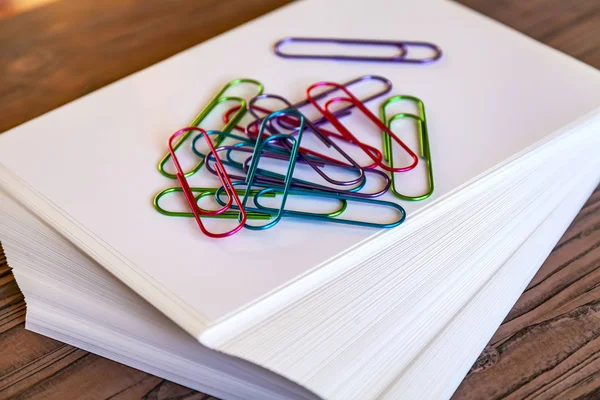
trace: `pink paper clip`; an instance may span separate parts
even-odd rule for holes
[[[355,143],[374,161],[376,165],[389,172],[403,172],[411,170],[417,166],[418,158],[414,152],[389,129],[357,98],[342,85],[330,82],[318,82],[307,88],[306,93],[307,98],[327,119],[348,141]],[[376,125],[378,129],[378,133],[383,132],[387,133],[391,139],[395,141],[412,157],[413,161],[410,165],[403,167],[391,167],[383,163],[381,153],[377,154],[373,154],[367,145],[358,140],[339,120],[329,109],[329,105],[342,101],[351,103],[356,107]],[[325,103],[324,107],[321,107],[310,93],[313,89],[325,86],[332,86],[344,92],[347,97],[338,97],[331,99]]]
[[[241,230],[247,219],[246,212],[222,163],[209,137],[209,133],[202,129],[197,127],[188,127],[175,132],[170,138],[168,144],[170,153],[174,164],[177,171],[176,176],[193,215],[201,231],[206,235],[213,238],[222,238],[230,236]],[[194,131],[200,132],[205,139],[210,151],[213,155],[215,160],[215,168],[218,176],[228,197],[227,203],[220,209],[213,211],[209,211],[202,209],[198,206],[194,195],[177,158],[173,146],[173,140],[184,133]],[[220,214],[229,209],[233,203],[234,199],[239,208],[240,216],[240,224],[233,229],[223,233],[213,233],[207,230],[201,220],[201,215],[208,216],[212,216]],[[216,134],[221,132],[214,131]]]

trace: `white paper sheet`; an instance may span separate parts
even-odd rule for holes
[[[176,184],[157,173],[156,164],[164,153],[170,133],[188,124],[203,105],[230,79],[249,76],[264,82],[267,91],[299,101],[308,85],[319,80],[345,81],[361,75],[375,74],[387,77],[395,84],[391,94],[413,94],[426,104],[436,181],[435,199],[600,106],[600,75],[597,71],[452,2],[379,0],[326,1],[309,0],[295,3],[202,44],[12,130],[0,136],[0,162],[159,283],[211,322],[254,300],[374,234],[375,230],[337,225],[319,225],[287,220],[267,232],[243,231],[231,239],[215,240],[203,237],[192,220],[174,219],[157,214],[150,201],[157,191]],[[432,41],[442,48],[445,56],[436,64],[424,66],[372,63],[348,63],[280,59],[272,53],[271,44],[287,36],[343,37]],[[359,137],[379,145],[379,133],[374,129]],[[402,203],[409,214],[428,203]],[[370,104],[375,112],[380,102]]]

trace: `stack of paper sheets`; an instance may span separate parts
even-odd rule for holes
[[[0,238],[28,306],[27,328],[224,399],[300,399],[449,398],[501,321],[600,180],[600,72],[451,2],[373,0],[368,8],[358,1],[308,1],[289,5],[0,135]],[[251,77],[264,83],[266,91],[299,101],[308,85],[321,80],[344,82],[366,74],[386,76],[394,85],[391,94],[412,94],[422,99],[426,105],[436,191],[424,202],[406,202],[387,197],[406,208],[407,221],[387,231],[285,218],[270,231],[244,231],[219,241],[202,236],[192,219],[174,219],[158,214],[151,205],[154,194],[177,183],[160,175],[154,166],[166,151],[169,134],[185,126],[221,86],[234,78]],[[272,54],[271,44],[285,36],[380,38],[428,41],[441,46],[445,57],[429,66],[374,63],[347,63],[281,59]],[[352,115],[346,122],[360,139],[379,148],[382,134]],[[361,206],[348,211],[351,218],[383,221],[388,216]],[[425,176],[417,171],[402,176],[403,189],[420,192]],[[190,179],[197,186],[219,186],[202,174]],[[418,143],[410,134],[402,136],[413,149]],[[381,99],[366,104],[376,113]],[[221,122],[214,120],[205,128],[217,128]],[[173,202],[186,209],[180,198]]]

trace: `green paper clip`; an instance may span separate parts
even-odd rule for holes
[[[230,82],[221,89],[210,101],[207,105],[189,125],[195,127],[199,126],[206,117],[220,104],[227,101],[235,101],[239,102],[240,108],[221,130],[224,132],[229,132],[237,125],[244,115],[246,111],[246,101],[239,97],[223,96],[228,89],[234,86],[245,83],[249,83],[257,86],[257,95],[262,94],[264,87],[260,82],[250,79],[237,79]],[[165,165],[171,159],[171,155],[168,151],[162,158],[158,165],[158,169],[161,174],[168,178],[177,179],[176,174],[171,174],[165,170]],[[189,136],[192,132],[190,131],[181,135],[173,147],[175,152]],[[201,159],[197,165],[191,170],[185,173],[186,178],[196,173],[203,165],[205,160]],[[218,146],[226,139],[222,136],[217,136],[214,141],[214,147]]]
[[[167,216],[176,217],[195,217],[192,212],[169,211],[160,206],[159,201],[160,203],[161,198],[170,193],[183,192],[182,187],[172,187],[163,190],[154,197],[153,204],[155,209],[160,213]],[[215,195],[219,188],[207,188],[193,187],[191,189],[193,193],[200,193],[195,197],[197,202],[204,197],[210,195]],[[203,218],[237,219],[239,216],[239,211],[227,211],[216,215],[203,215]],[[257,220],[271,220],[271,215],[267,213],[257,212],[247,212],[247,218]],[[240,195],[245,194],[245,190],[235,190]],[[259,193],[259,190],[252,190],[250,194],[255,195]],[[268,197],[275,197],[276,193],[274,193]]]
[[[420,146],[421,158],[427,163],[427,176],[429,189],[426,193],[416,196],[408,196],[397,191],[394,172],[390,173],[391,185],[391,192],[398,198],[409,201],[418,201],[426,199],[431,196],[434,190],[434,182],[431,157],[429,139],[424,105],[422,101],[416,97],[405,95],[398,95],[387,99],[382,105],[380,109],[380,117],[383,123],[390,129],[393,122],[398,119],[408,118],[414,120],[417,125]],[[420,115],[408,113],[401,113],[393,115],[388,121],[386,115],[386,107],[391,104],[398,101],[412,101],[417,105]],[[392,142],[390,137],[387,133],[383,132],[383,152],[384,158],[393,169],[393,163]]]

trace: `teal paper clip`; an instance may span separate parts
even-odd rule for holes
[[[263,189],[253,190],[250,191],[250,196],[253,196],[256,200],[256,196],[272,198],[283,194],[282,188],[269,186],[260,184],[256,184],[253,186],[263,187]],[[342,198],[334,197],[335,199],[340,201],[340,207],[334,211],[321,213],[311,212],[304,212],[304,215],[315,217],[327,217],[334,218],[346,211],[348,204],[346,200]],[[279,209],[269,208],[265,207],[264,210],[257,208],[247,207],[246,205],[245,210],[252,213],[258,214],[262,213],[267,214],[272,217],[277,215],[280,212]],[[224,187],[221,187],[215,191],[215,199],[220,205],[224,205],[225,201],[221,197],[224,193]],[[242,181],[237,181],[232,183],[235,186],[246,185],[246,183]],[[294,189],[289,191],[290,196],[299,195],[306,196],[306,194],[294,193]],[[244,189],[236,189],[236,192],[241,193]],[[283,213],[285,217],[287,212],[284,208]],[[237,209],[237,206],[232,205],[232,209]],[[265,193],[265,190],[272,190],[268,193]]]
[[[393,228],[403,223],[406,217],[406,213],[403,207],[393,202],[384,201],[326,192],[322,192],[314,190],[298,189],[292,189],[287,192],[291,195],[300,195],[310,197],[332,198],[344,201],[346,205],[350,202],[354,202],[392,208],[398,211],[399,215],[398,219],[388,223],[378,223],[337,218],[341,213],[334,215],[326,215],[294,210],[284,210],[282,214],[286,217],[292,217],[325,222],[375,228]],[[258,210],[267,213],[273,214],[280,211],[272,208],[267,207],[260,203],[260,198],[263,196],[270,197],[271,194],[276,193],[280,189],[274,188],[264,188],[253,198]]]
[[[192,212],[170,211],[163,208],[160,204],[161,198],[171,193],[183,193],[183,189],[180,187],[172,187],[163,190],[154,197],[153,204],[154,208],[160,213],[167,216],[176,217],[184,217],[191,218],[195,216]],[[218,189],[219,188],[208,188],[192,187],[191,189],[192,193],[197,193],[199,194],[195,197],[197,202],[204,197],[210,195],[215,195]],[[214,215],[203,215],[202,218],[233,219],[239,219],[239,211],[226,211],[222,213]],[[247,219],[266,220],[271,219],[271,214],[262,212],[247,212]],[[240,195],[246,194],[244,190],[235,190]],[[251,191],[251,195],[255,195],[259,193],[260,190]],[[275,192],[269,197],[276,197]]]
[[[289,156],[289,162],[281,193],[282,197],[280,208],[269,223],[259,226],[253,226],[246,223],[245,228],[252,230],[262,230],[270,228],[277,224],[282,218],[291,183],[300,144],[305,125],[304,117],[298,111],[292,110],[281,110],[272,113],[262,121],[251,161],[245,181],[247,188],[246,192],[242,201],[242,207],[246,207],[255,178],[262,152],[269,143],[278,140],[289,140],[292,144]],[[275,117],[290,115],[296,117],[299,122],[297,132],[297,137],[286,134],[276,134],[266,137],[263,141],[264,132],[269,121]]]

